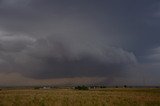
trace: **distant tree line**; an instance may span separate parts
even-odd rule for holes
[[[84,86],[76,86],[75,89],[78,90],[89,90],[89,88],[88,87],[83,85]]]

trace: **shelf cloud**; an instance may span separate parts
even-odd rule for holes
[[[39,85],[38,81],[46,81],[59,79],[66,79],[83,78],[83,81],[77,80],[78,81],[83,82],[85,79],[90,81],[96,79],[95,83],[103,83],[107,82],[113,83],[118,80],[124,83],[140,84],[141,80],[141,75],[148,73],[154,68],[153,66],[159,67],[158,62],[155,58],[159,58],[159,28],[160,26],[156,23],[160,22],[159,18],[154,17],[155,13],[158,14],[157,10],[159,2],[147,0],[147,4],[146,0],[138,1],[132,1],[125,0],[122,2],[114,0],[102,1],[100,2],[95,0],[91,1],[76,1],[70,0],[66,1],[50,0],[0,0],[0,75],[10,74],[12,78],[18,77],[18,79],[24,79],[28,81],[34,82]],[[150,79],[154,78],[155,79],[147,84],[157,84],[158,82],[156,75],[160,73],[156,71],[151,76],[146,78]],[[141,72],[140,77],[138,77],[137,72]],[[150,67],[147,69],[144,67],[146,66]],[[133,77],[138,80],[132,80]],[[154,49],[154,52],[149,52]],[[0,82],[3,83],[2,78]],[[7,80],[10,80],[9,76]],[[68,83],[72,80],[68,80]],[[23,80],[21,84],[23,86]],[[104,80],[97,80],[102,79]]]

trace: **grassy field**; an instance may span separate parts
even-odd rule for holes
[[[81,91],[69,89],[60,89],[40,90],[25,89],[19,90],[5,90],[5,89],[0,91],[0,106],[160,106],[160,89],[153,89],[145,88],[147,89],[141,88],[106,88],[104,89],[97,89],[93,90]]]

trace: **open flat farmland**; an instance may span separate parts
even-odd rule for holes
[[[80,91],[82,90],[66,89],[52,89],[46,90],[40,89],[42,90],[26,89],[19,89],[12,90],[2,89],[0,92],[0,106],[160,106],[160,89],[156,88],[153,89],[149,88],[112,88],[106,88],[104,89],[99,89]]]

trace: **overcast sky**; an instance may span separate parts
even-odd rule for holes
[[[122,84],[135,85],[160,85],[160,16],[160,0],[0,0],[0,86],[27,85],[64,85],[87,84],[122,85]]]

